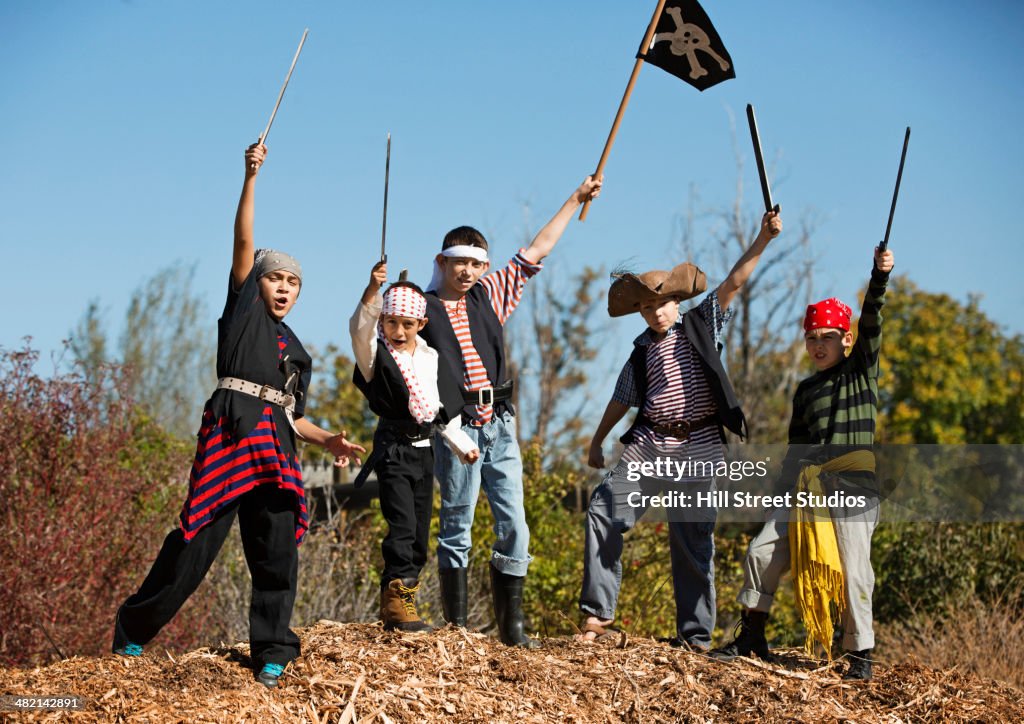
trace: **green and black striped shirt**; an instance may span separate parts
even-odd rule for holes
[[[873,268],[858,323],[858,335],[850,354],[840,363],[804,379],[798,386],[793,398],[793,411],[788,434],[790,444],[870,445],[874,442],[878,400],[878,388],[879,354],[881,346],[881,310],[889,274]]]
[[[871,446],[874,441],[878,402],[879,355],[881,346],[881,310],[889,274],[873,267],[858,323],[858,335],[850,354],[841,362],[828,369],[819,371],[800,382],[794,394],[793,411],[788,433],[790,447],[779,482],[780,486],[787,487],[794,483],[802,460],[812,459],[820,463],[854,449]]]

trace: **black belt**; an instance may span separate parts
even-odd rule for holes
[[[432,424],[427,422],[423,423],[418,423],[413,420],[408,420],[381,418],[379,421],[378,428],[385,433],[389,432],[407,438],[402,442],[415,442],[431,438],[432,434]]]
[[[668,423],[655,423],[642,414],[636,423],[646,426],[654,432],[659,434],[678,438],[684,441],[688,440],[691,434],[702,429],[718,425],[719,421],[716,414],[706,416],[695,421],[680,421]]]
[[[356,488],[362,487],[371,472],[379,461],[385,458],[398,444],[410,444],[424,440],[428,440],[432,437],[433,427],[431,423],[419,423],[410,419],[398,419],[380,418],[374,438],[374,446],[371,453],[363,464],[353,483]]]
[[[510,380],[497,387],[487,387],[476,390],[462,390],[463,400],[466,404],[473,404],[483,406],[490,406],[496,403],[511,399],[513,391],[513,382]]]

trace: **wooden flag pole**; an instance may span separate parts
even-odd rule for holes
[[[387,261],[387,256],[385,252],[388,197],[391,139],[390,132],[387,133],[387,143],[384,192],[383,213],[382,229],[381,252],[380,262],[383,263]]]
[[[881,252],[886,251],[898,196],[911,130],[909,126],[906,129],[899,167],[891,206],[884,238],[878,247]]]
[[[305,28],[292,62],[278,96],[274,107],[264,131],[259,137],[257,143],[259,145],[264,143],[268,135],[280,105],[294,69],[308,34],[308,28]]]
[[[638,57],[635,63],[617,112],[611,129],[594,174],[595,179],[601,176],[608,156],[613,143],[643,62],[642,57]],[[666,0],[659,0],[657,6],[643,40],[638,55],[643,56],[650,46],[659,19],[662,13]],[[588,212],[590,200],[583,203],[578,219],[584,222]]]

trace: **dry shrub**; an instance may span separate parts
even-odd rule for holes
[[[39,356],[31,350],[11,351],[0,349],[0,546],[0,663],[29,664],[76,654],[98,654],[109,648],[116,608],[143,576],[168,525],[165,511],[176,488],[171,483],[187,468],[189,451],[140,414],[124,393],[124,375],[115,367],[91,369],[87,378],[80,369],[43,378],[33,372]],[[190,632],[201,627],[209,609],[195,606],[167,631],[164,641],[183,646],[195,645]]]
[[[950,606],[941,613],[921,614],[905,622],[896,622],[878,627],[878,645],[882,655],[894,660],[913,658],[930,667],[945,669],[954,667],[984,677],[999,680],[1024,689],[1024,591],[1019,587],[990,602],[975,600],[972,605]]]

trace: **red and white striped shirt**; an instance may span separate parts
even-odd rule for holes
[[[542,269],[542,264],[530,262],[524,255],[525,249],[520,249],[505,267],[482,277],[479,281],[484,287],[500,323],[504,325],[521,300],[525,282]],[[459,343],[463,357],[465,390],[475,391],[492,386],[482,361],[472,341],[466,304],[466,296],[456,301],[443,300],[448,317]],[[476,405],[471,425],[482,426],[493,417],[493,407],[489,405]]]

